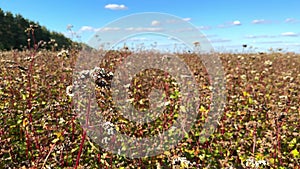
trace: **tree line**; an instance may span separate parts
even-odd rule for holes
[[[39,24],[24,18],[20,14],[14,15],[10,12],[4,12],[0,7],[0,50],[10,50],[15,49],[22,50],[34,47],[34,45],[38,45],[41,48],[59,50],[63,48],[69,48],[73,45],[79,45],[79,43],[75,43],[70,39],[66,37],[61,33],[50,31],[44,26],[39,25]],[[32,32],[34,29],[34,37]]]

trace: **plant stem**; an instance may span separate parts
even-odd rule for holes
[[[77,169],[77,168],[79,164],[81,154],[85,140],[86,134],[86,130],[83,130],[83,133],[81,142],[79,151],[77,155],[76,164],[74,168]]]
[[[79,164],[81,154],[84,144],[86,136],[86,129],[83,129],[83,133],[81,142],[79,151],[77,155],[76,164],[74,168],[77,169],[77,168]],[[86,128],[88,128],[88,123],[91,103],[91,97],[89,94],[88,103],[86,115]]]

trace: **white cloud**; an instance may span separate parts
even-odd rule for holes
[[[231,23],[234,25],[241,25],[241,22],[238,20],[234,21]]]
[[[115,27],[109,27],[99,28],[95,28],[91,26],[82,26],[78,31],[77,33],[90,32],[95,32],[102,31],[100,32],[111,31],[117,31],[121,30],[121,28]]]
[[[243,24],[238,20],[236,20],[232,22],[228,22],[224,24],[217,26],[220,28],[226,28],[234,26],[239,26]]]
[[[253,20],[252,23],[255,24],[259,24],[264,22],[264,20],[262,19],[258,20]]]
[[[246,35],[245,38],[250,39],[264,38],[274,38],[277,36],[267,35]]]
[[[107,9],[116,10],[124,10],[128,9],[125,5],[121,4],[120,5],[118,4],[109,4],[105,5],[106,10]]]
[[[253,20],[252,23],[253,24],[265,24],[270,23],[272,22],[264,19],[255,19],[257,20]]]
[[[300,21],[300,20],[298,20],[294,18],[287,18],[285,21],[285,23],[299,23]]]
[[[127,31],[131,31],[144,32],[142,31],[148,32],[146,31],[153,32],[158,32],[164,30],[161,28],[154,27],[156,28],[150,27],[131,27],[124,29]]]
[[[190,19],[192,18],[184,18],[181,20],[187,21],[187,22],[192,20]]]
[[[195,31],[196,29],[192,27],[188,27],[186,28],[174,29],[173,32],[179,33],[186,32]]]
[[[142,41],[148,41],[150,40],[144,37],[134,37],[129,39],[127,40],[129,41],[139,41],[137,42]]]
[[[296,37],[300,35],[294,32],[285,32],[280,35],[285,36]]]
[[[110,31],[118,31],[122,29],[118,27],[105,27],[103,28],[98,28],[94,30],[97,31],[103,31],[101,32]]]
[[[77,33],[90,32],[96,32],[100,31],[100,32],[117,31],[123,30],[128,31],[145,32],[156,32],[163,31],[163,29],[158,27],[130,27],[126,28],[114,27],[95,28],[91,26],[82,26],[77,32]]]
[[[232,40],[226,39],[213,39],[209,41],[212,43],[220,43],[229,42]]]
[[[167,20],[166,23],[173,24],[175,24],[180,23],[184,21],[187,22],[193,20],[190,18],[182,18],[181,20],[173,19]]]
[[[175,37],[170,36],[169,38],[168,36],[168,40],[178,41],[179,40]]]
[[[82,26],[79,31],[80,32],[93,31],[94,31],[94,28],[90,26]]]
[[[199,26],[198,29],[201,30],[208,30],[213,29],[209,26]]]
[[[286,43],[283,41],[277,40],[279,41],[264,41],[254,42],[257,44],[277,44]]]
[[[221,24],[223,25],[218,25],[218,28],[226,28],[230,26],[227,24]]]
[[[291,46],[295,47],[299,47],[300,45],[300,43],[288,43],[284,45],[288,46],[291,47]]]
[[[152,26],[159,26],[161,23],[159,21],[155,20],[154,19],[151,23]]]

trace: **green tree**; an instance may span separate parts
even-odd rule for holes
[[[55,48],[59,50],[62,48],[70,48],[74,43],[71,39],[65,37],[63,34],[55,32],[50,32],[46,27],[34,22],[24,18],[20,14],[14,15],[10,12],[4,12],[0,7],[0,50],[21,49],[28,46],[27,39],[31,39],[30,45],[31,49],[34,45],[34,43],[40,45],[39,48],[43,44],[45,44],[51,40],[51,39],[55,39],[56,44]],[[54,44],[49,44],[43,47],[47,49],[52,49]],[[32,31],[34,28],[34,37]],[[75,43],[75,44],[79,45],[79,43]],[[31,27],[31,25],[34,26],[35,27]],[[27,32],[24,30],[29,30]],[[27,29],[30,28],[32,29]]]

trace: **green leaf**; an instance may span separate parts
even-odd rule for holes
[[[295,138],[293,138],[290,142],[288,146],[290,147],[288,148],[293,148],[297,142],[297,139]]]
[[[204,106],[201,105],[200,108],[200,112],[206,112],[207,111]]]
[[[52,139],[52,143],[55,143],[59,141],[61,139],[57,138],[53,140]]]
[[[26,95],[24,94],[22,94],[22,99],[25,100],[26,100]]]
[[[226,113],[226,116],[230,118],[232,117],[231,111],[230,113]]]
[[[17,121],[17,124],[21,124],[23,121],[24,120],[20,119]]]
[[[73,149],[72,148],[71,153],[73,153],[79,149],[79,147],[77,147]]]
[[[253,100],[250,96],[248,99],[249,104],[252,104],[253,102]]]
[[[291,153],[294,157],[295,158],[299,158],[300,157],[299,153],[297,149],[295,149],[291,151]]]

